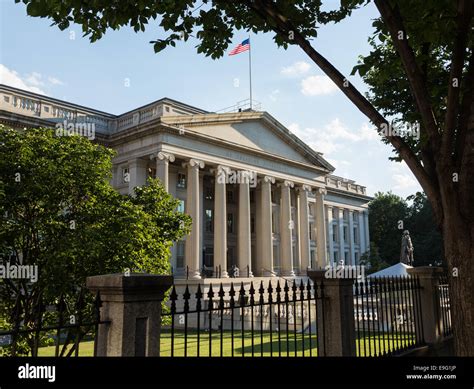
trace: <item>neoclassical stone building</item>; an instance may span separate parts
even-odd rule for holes
[[[333,263],[358,264],[361,256],[369,248],[368,205],[370,199],[364,187],[350,180],[333,175],[334,169],[318,152],[311,149],[267,112],[247,111],[220,113],[208,112],[170,99],[164,98],[120,115],[114,115],[0,84],[0,122],[17,127],[34,126],[71,127],[119,152],[113,163],[113,186],[123,194],[132,193],[135,186],[144,185],[148,177],[158,177],[169,192],[181,201],[180,209],[193,218],[192,233],[173,247],[171,260],[175,275],[195,280],[205,276],[276,276],[304,275],[307,268],[322,268]]]

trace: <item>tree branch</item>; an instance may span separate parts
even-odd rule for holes
[[[266,21],[272,21],[275,25],[274,29],[278,34],[288,37],[291,31],[294,37],[293,41],[288,39],[290,43],[297,43],[319,67],[338,87],[361,112],[366,116],[379,128],[389,123],[363,95],[325,58],[312,47],[308,40],[303,37],[287,18],[282,15],[278,10],[275,3],[263,0],[246,0],[247,5],[259,14],[262,19]],[[388,140],[397,151],[413,173],[423,188],[426,194],[432,198],[439,198],[437,187],[434,183],[421,164],[419,159],[403,139],[398,136],[386,136]]]
[[[381,15],[383,20],[389,31],[394,45],[403,63],[412,93],[414,97],[424,125],[428,140],[431,141],[431,145],[435,150],[438,148],[439,136],[438,125],[432,108],[427,90],[426,85],[423,81],[423,74],[416,61],[414,53],[408,42],[406,31],[405,31],[402,18],[397,7],[392,9],[388,1],[384,0],[375,0],[375,3]],[[400,39],[399,33],[403,34],[402,39]]]
[[[444,129],[442,137],[441,156],[447,159],[452,157],[454,135],[455,137],[456,118],[458,114],[460,106],[460,100],[459,100],[461,85],[461,81],[465,58],[466,46],[470,25],[473,15],[473,4],[472,0],[458,0],[457,29],[452,58],[449,81],[447,102]],[[457,83],[453,82],[456,78]]]

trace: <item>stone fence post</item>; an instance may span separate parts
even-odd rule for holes
[[[99,325],[97,344],[97,356],[159,356],[160,350],[161,306],[165,293],[173,284],[173,276],[142,274],[111,274],[88,277],[86,281],[87,288],[95,293],[99,292],[102,304],[100,311],[100,320],[108,323]]]
[[[417,276],[419,279],[421,288],[420,293],[421,307],[416,312],[417,315],[421,315],[421,320],[425,342],[429,345],[433,345],[440,342],[442,339],[442,331],[443,329],[441,316],[439,312],[439,295],[438,290],[439,280],[439,276],[445,272],[441,267],[422,266],[424,267],[415,267],[407,270],[411,276]]]
[[[324,298],[318,298],[316,301],[316,307],[318,343],[318,355],[323,356],[356,356],[356,350],[353,285],[354,279],[350,278],[325,278],[326,270],[307,270],[308,277],[318,286],[318,296],[321,294],[319,288],[322,281],[324,285]]]

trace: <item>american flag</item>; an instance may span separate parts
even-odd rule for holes
[[[230,51],[228,55],[230,56],[235,55],[248,50],[250,49],[250,42],[249,38],[247,38],[238,45],[231,51]]]

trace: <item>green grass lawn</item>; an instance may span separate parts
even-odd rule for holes
[[[242,337],[240,332],[234,332],[233,344],[230,331],[225,331],[222,336],[222,347],[221,343],[221,335],[217,331],[212,333],[212,338],[210,343],[209,333],[201,332],[199,338],[196,332],[188,332],[187,342],[185,343],[184,332],[175,332],[174,345],[174,357],[184,357],[186,348],[188,356],[197,356],[198,346],[199,345],[199,356],[209,356],[209,344],[211,343],[211,356],[232,356],[232,348],[236,357],[247,356],[252,356],[252,339],[250,331],[245,331],[242,345]],[[254,356],[303,356],[303,344],[304,346],[304,356],[310,356],[310,348],[312,356],[318,356],[316,336],[312,335],[310,340],[306,333],[303,341],[303,335],[299,333],[296,336],[296,343],[294,333],[290,332],[288,340],[284,332],[280,334],[280,343],[277,332],[263,332],[263,343],[260,332],[255,332],[253,343]],[[394,343],[398,348],[404,345],[408,345],[413,342],[413,337],[403,338],[386,335],[379,342],[378,338],[371,337],[359,338],[356,342],[357,356],[374,356],[384,350],[384,343],[386,352],[392,348]],[[168,330],[161,333],[161,356],[171,356],[171,334]],[[93,341],[82,341],[79,350],[79,356],[93,356],[94,345]],[[54,356],[55,352],[54,346],[40,348],[38,356]],[[361,349],[359,354],[359,344]]]

